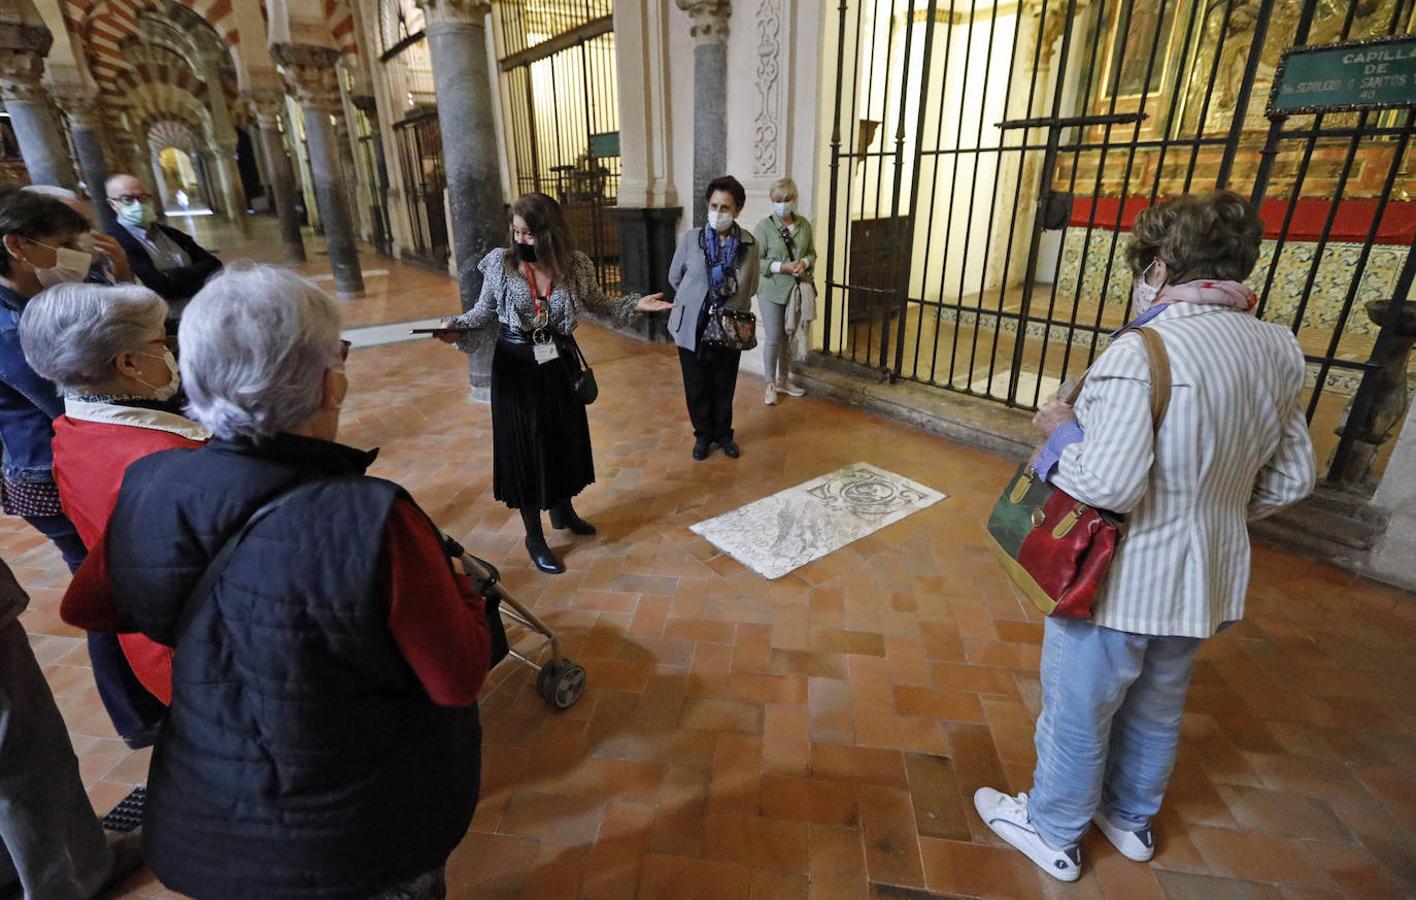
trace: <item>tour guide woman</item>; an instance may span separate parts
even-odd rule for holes
[[[469,332],[499,321],[501,328],[492,363],[493,487],[495,498],[520,511],[526,531],[526,547],[534,564],[543,572],[560,573],[566,569],[545,541],[540,512],[549,509],[552,526],[583,535],[595,534],[595,528],[576,514],[571,500],[595,479],[586,407],[572,392],[572,375],[577,365],[573,335],[581,311],[589,309],[625,322],[634,314],[672,309],[661,295],[607,297],[598,285],[592,260],[573,248],[568,226],[558,202],[543,193],[529,193],[514,201],[509,247],[490,251],[478,265],[485,278],[477,304],[463,315],[443,320],[450,330],[438,336],[470,353],[476,343]]]
[[[678,347],[686,401],[696,440],[691,454],[696,461],[705,459],[715,442],[729,458],[738,458],[741,452],[733,437],[732,406],[741,351],[703,344],[702,337],[710,316],[728,308],[743,311],[750,309],[751,299],[758,286],[758,251],[751,233],[740,228],[735,221],[746,200],[742,184],[729,175],[711,181],[705,191],[708,227],[690,229],[682,235],[670,266],[669,281],[675,289],[677,311],[669,317],[669,329]]]

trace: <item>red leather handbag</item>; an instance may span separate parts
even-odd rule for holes
[[[1105,577],[1124,532],[1123,517],[1088,506],[1038,477],[1028,462],[1018,470],[993,509],[986,528],[990,545],[1015,587],[1046,615],[1067,618],[1090,618],[1095,595]],[[1171,393],[1171,373],[1168,354],[1160,336],[1150,328],[1135,329],[1145,341],[1151,377],[1151,407],[1153,426],[1157,433],[1167,411]],[[1067,400],[1072,404],[1080,393],[1084,376]]]

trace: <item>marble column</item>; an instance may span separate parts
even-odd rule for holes
[[[226,217],[244,230],[248,227],[246,212],[247,201],[236,158],[238,141],[223,85],[222,62],[227,52],[224,46],[204,47],[200,55],[201,75],[207,87],[207,98],[213,133],[212,148],[215,159],[216,179],[220,187],[221,201]]]
[[[253,115],[248,120],[246,131],[248,136],[262,195],[265,199],[266,209],[274,211],[271,190],[271,179],[266,158],[263,149],[263,140],[261,131]]]
[[[363,221],[366,215],[361,198],[359,174],[353,152],[353,136],[348,117],[342,113],[336,117],[336,138],[346,192],[355,230],[359,234],[367,236],[368,232],[364,227]]]
[[[287,263],[305,263],[306,255],[295,200],[296,187],[293,167],[285,149],[279,124],[284,105],[284,94],[271,89],[251,91],[249,98],[254,106],[261,144],[261,151],[269,177],[270,201],[276,211]]]
[[[480,295],[483,278],[476,265],[492,249],[505,244],[506,224],[500,180],[494,107],[486,41],[490,3],[473,0],[419,0],[425,14],[442,135],[452,236],[462,309],[469,309]],[[470,376],[474,400],[489,402],[492,341],[482,341],[483,349],[469,357]]]
[[[731,14],[731,0],[676,0],[679,7],[690,14],[692,21],[691,33],[695,39],[694,80],[693,224],[701,226],[706,220],[706,202],[703,195],[709,181],[726,173],[726,146],[727,48],[728,20]]]
[[[95,93],[79,88],[75,90],[61,90],[56,87],[52,93],[69,120],[74,150],[94,209],[96,221],[100,228],[106,230],[114,223],[114,212],[105,201],[105,184],[110,173],[104,150],[104,140],[101,109]]]
[[[163,221],[166,217],[165,204],[162,193],[161,169],[152,150],[147,133],[140,129],[133,132],[135,170],[131,174],[143,181],[153,195],[158,218]]]
[[[41,80],[44,70],[44,58],[52,43],[52,36],[43,24],[5,21],[9,16],[0,12],[0,100],[9,116],[31,183],[54,185],[72,189],[77,188],[77,181],[53,103]]]
[[[353,220],[345,187],[342,183],[336,131],[331,118],[342,114],[336,64],[339,54],[334,48],[292,44],[274,44],[271,52],[284,68],[294,96],[301,107],[315,195],[324,232],[338,297],[351,299],[364,296],[364,288],[355,239]]]

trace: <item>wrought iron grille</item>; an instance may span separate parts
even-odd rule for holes
[[[406,119],[394,125],[402,171],[405,199],[411,230],[411,254],[437,267],[445,267],[450,252],[445,205],[446,176],[442,161],[442,145],[440,125],[436,111],[432,110]]]
[[[1330,479],[1361,481],[1350,461],[1354,454],[1381,468],[1381,453],[1370,443],[1392,411],[1394,333],[1412,284],[1416,202],[1409,194],[1416,166],[1410,147],[1413,109],[1300,116],[1271,122],[1264,114],[1274,73],[1286,48],[1414,33],[1414,0],[1021,0],[840,0],[826,23],[840,49],[836,56],[824,248],[826,271],[820,350],[895,378],[909,379],[1023,408],[1034,408],[1064,381],[1081,373],[1129,316],[1132,276],[1121,255],[1136,212],[1166,196],[1228,186],[1259,202],[1268,233],[1251,284],[1261,291],[1263,317],[1292,326],[1311,363],[1307,411],[1317,445],[1333,458]],[[1361,304],[1394,299],[1370,318]],[[1349,410],[1358,427],[1334,434]],[[1402,356],[1400,396],[1409,396]]]
[[[526,2],[496,4],[500,52],[500,68],[513,178],[517,193],[543,192],[556,198],[565,213],[575,245],[595,262],[602,288],[617,291],[620,280],[617,221],[604,210],[616,204],[621,174],[615,44],[610,0],[583,0],[579,2]]]

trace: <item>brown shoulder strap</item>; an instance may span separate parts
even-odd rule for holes
[[[1169,356],[1163,340],[1155,330],[1148,328],[1136,329],[1145,343],[1151,379],[1151,407],[1154,430],[1158,431],[1167,413],[1172,391],[1172,376]]]
[[[1166,416],[1172,393],[1172,378],[1169,356],[1163,340],[1157,332],[1152,329],[1142,327],[1133,330],[1141,336],[1146,348],[1151,384],[1151,396],[1150,401],[1154,431],[1158,431]],[[1086,379],[1085,372],[1066,399],[1068,405],[1074,405],[1079,397]]]

